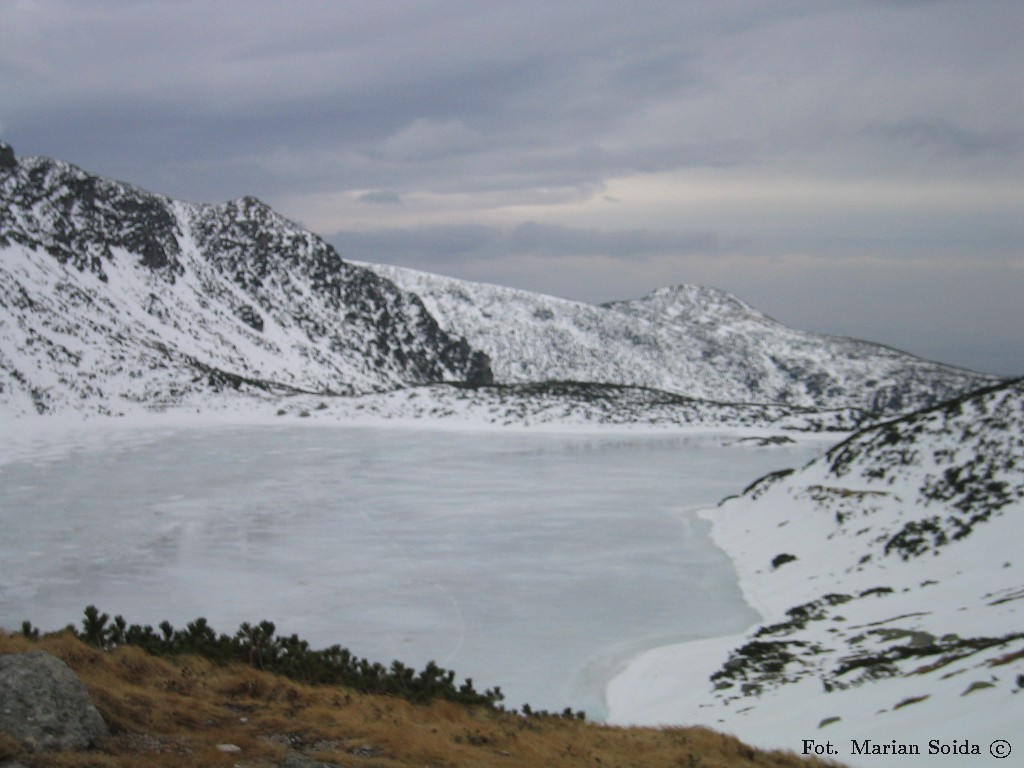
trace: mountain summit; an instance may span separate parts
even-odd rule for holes
[[[705,400],[818,409],[851,408],[885,415],[922,407],[992,382],[990,377],[926,361],[872,343],[788,330],[724,291],[687,285],[661,289],[644,298],[598,306],[396,268],[344,261],[331,246],[250,196],[215,205],[181,202],[94,175],[61,161],[38,157],[17,158],[9,145],[1,144],[0,163],[0,404],[16,412],[82,408],[104,412],[127,400],[154,407],[228,389],[254,393],[355,395],[444,382],[517,384],[562,381],[638,386]]]

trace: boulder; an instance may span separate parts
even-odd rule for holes
[[[20,741],[28,748],[35,751],[81,750],[97,745],[108,733],[106,724],[91,700],[85,686],[65,663],[45,651],[34,651],[23,654],[0,655],[0,731]]]

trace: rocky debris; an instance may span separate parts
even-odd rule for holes
[[[83,750],[95,746],[109,734],[104,720],[92,702],[84,685],[65,663],[45,651],[0,656],[0,731],[17,739],[28,748],[35,751]]]

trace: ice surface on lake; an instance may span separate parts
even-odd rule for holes
[[[420,669],[429,659],[472,679],[478,690],[500,685],[511,707],[586,709],[591,718],[604,716],[603,687],[618,664],[640,650],[666,642],[736,632],[758,618],[741,598],[729,560],[712,543],[693,510],[716,503],[767,471],[803,464],[822,443],[760,449],[738,446],[729,437],[505,432],[455,432],[347,427],[221,427],[169,430],[70,448],[67,452],[11,461],[0,468],[0,626],[15,630],[26,619],[48,630],[80,621],[82,608],[91,603],[132,623],[185,622],[204,615],[219,632],[233,633],[242,621],[273,620],[282,634],[297,633],[318,648],[338,643],[373,661],[401,660]]]

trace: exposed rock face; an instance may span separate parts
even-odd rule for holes
[[[35,751],[81,750],[94,746],[107,735],[107,728],[83,684],[65,663],[45,651],[34,651],[30,653],[0,656],[0,732],[7,733]]]

